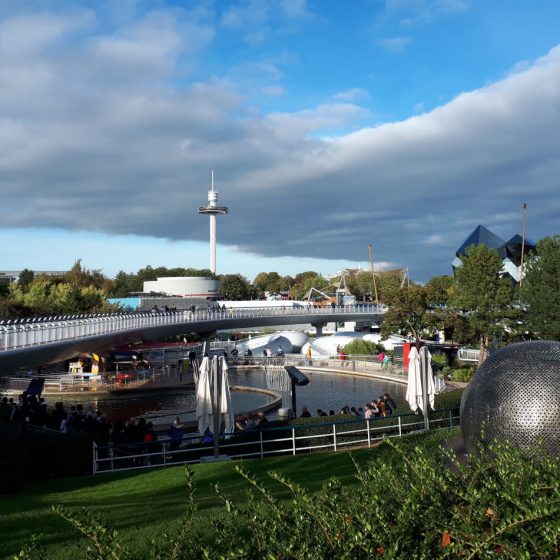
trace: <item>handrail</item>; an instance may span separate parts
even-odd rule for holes
[[[377,419],[357,419],[315,424],[293,425],[262,429],[255,429],[237,434],[226,434],[221,436],[220,451],[229,454],[230,458],[263,458],[268,455],[306,453],[316,450],[326,451],[331,450],[336,452],[354,445],[366,445],[370,447],[376,442],[388,437],[401,437],[407,433],[424,430],[424,421],[414,414],[408,413]],[[212,445],[203,443],[201,434],[185,436],[179,444],[163,437],[156,442],[136,442],[99,446],[93,443],[93,474],[133,470],[198,462],[212,452]],[[451,427],[457,426],[460,420],[456,407],[433,411],[427,417],[432,428]],[[279,431],[289,432],[285,436],[269,438],[267,434],[273,434]],[[244,439],[243,434],[255,436],[249,439]],[[195,447],[181,447],[184,442]],[[394,420],[390,423],[380,424],[384,420]]]
[[[152,327],[193,323],[223,321],[227,322],[245,318],[290,317],[314,318],[321,315],[338,316],[369,314],[383,315],[387,308],[383,305],[357,305],[331,308],[298,307],[278,308],[237,308],[199,310],[192,312],[188,310],[172,312],[129,313],[98,315],[85,315],[69,318],[65,316],[57,317],[45,317],[35,322],[1,324],[0,339],[0,351],[41,345],[50,343]]]

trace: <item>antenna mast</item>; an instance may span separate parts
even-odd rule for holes
[[[375,298],[376,304],[378,305],[379,303],[378,294],[375,275],[374,270],[373,255],[372,250],[372,246],[370,243],[368,246],[369,257],[370,261],[370,265],[373,283]]]
[[[523,203],[523,220],[522,241],[521,256],[520,271],[520,275],[519,286],[521,289],[523,280],[524,268],[524,255],[525,243],[526,223],[527,203]]]

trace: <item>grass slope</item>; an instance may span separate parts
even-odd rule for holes
[[[181,467],[148,471],[63,479],[31,484],[23,495],[1,497],[0,505],[0,537],[2,544],[1,553],[4,558],[12,558],[35,533],[47,557],[54,560],[82,558],[84,541],[68,523],[57,516],[50,508],[55,504],[62,504],[71,509],[87,506],[110,525],[118,530],[124,544],[129,545],[138,559],[144,557],[148,548],[148,539],[165,539],[164,533],[172,530],[183,511],[185,484],[185,470]],[[313,492],[319,490],[326,481],[334,476],[347,485],[355,484],[353,459],[362,465],[372,460],[378,462],[381,469],[385,461],[391,460],[392,449],[382,445],[378,448],[358,450],[353,452],[326,453],[274,458],[241,462],[245,468],[259,479],[265,478],[268,471],[275,470]],[[197,502],[202,513],[200,523],[209,528],[208,518],[222,515],[223,509],[215,497],[214,486],[218,481],[224,494],[237,502],[244,502],[248,483],[234,471],[239,461],[194,466]],[[425,436],[419,435],[405,438],[402,443],[407,447],[419,444],[436,447],[446,432],[441,430]],[[287,490],[268,479],[267,484],[279,498],[287,497]]]

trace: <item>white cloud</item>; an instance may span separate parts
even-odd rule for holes
[[[379,44],[386,50],[389,52],[397,54],[403,52],[407,45],[411,42],[411,38],[407,36],[399,36],[379,40]]]
[[[365,90],[361,88],[351,88],[351,89],[344,91],[338,93],[334,95],[334,99],[346,101],[361,100],[359,99],[366,100],[370,98],[369,93]]]
[[[221,14],[220,23],[225,29],[240,29],[245,31],[243,37],[244,41],[252,45],[259,45],[265,42],[271,34],[283,34],[292,32],[304,23],[312,20],[314,16],[309,7],[306,0],[239,0]]]
[[[466,0],[385,0],[386,11],[390,15],[401,17],[400,23],[404,25],[419,25],[428,24],[441,17],[456,13],[464,13],[470,9],[470,2]]]
[[[430,235],[422,241],[423,244],[428,245],[440,245],[444,242],[444,238],[442,235],[438,234],[434,234]]]
[[[266,95],[273,96],[280,96],[285,95],[286,91],[284,87],[278,86],[266,86],[261,88],[262,93]]]
[[[361,119],[367,117],[369,113],[365,110],[353,104],[345,103],[338,103],[334,104],[323,104],[314,109],[309,109],[291,113],[271,113],[266,117],[266,121],[273,131],[279,136],[291,138],[304,136],[311,132],[324,131],[328,131],[336,129],[345,128],[354,124]]]
[[[205,201],[210,169],[214,169],[221,202],[230,207],[230,214],[219,221],[219,241],[259,255],[367,260],[367,243],[374,243],[378,260],[409,267],[420,277],[447,271],[453,252],[444,247],[457,247],[477,224],[484,223],[506,238],[521,227],[514,217],[523,202],[529,202],[529,238],[557,232],[560,209],[557,178],[560,174],[560,48],[494,84],[462,95],[437,109],[409,119],[340,135],[340,130],[353,129],[370,114],[354,103],[327,103],[302,110],[261,115],[248,102],[234,76],[177,84],[175,77],[184,77],[184,58],[196,64],[196,51],[180,30],[192,24],[200,34],[197,45],[206,45],[213,33],[207,23],[173,18],[154,25],[154,16],[124,23],[110,35],[85,16],[53,23],[54,31],[43,31],[42,48],[4,49],[0,71],[0,222],[6,228],[40,226],[74,231],[89,229],[112,235],[129,234],[172,239],[207,240],[207,223],[195,210]],[[280,87],[273,77],[282,73],[271,59],[260,71],[269,77],[255,88]],[[101,63],[109,59],[96,48],[102,43],[115,47],[122,73]],[[37,23],[30,17],[28,30],[22,18],[17,32],[27,36]],[[88,30],[66,45],[65,39],[84,27]],[[429,245],[437,241],[436,235],[445,236],[446,246]],[[128,63],[142,70],[126,73]],[[139,54],[146,47],[145,65]]]

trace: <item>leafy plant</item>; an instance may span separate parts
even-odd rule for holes
[[[467,465],[460,464],[454,455],[441,449],[435,453],[429,448],[416,447],[413,452],[407,452],[402,445],[386,441],[393,451],[382,466],[372,461],[366,468],[356,466],[357,484],[349,489],[332,477],[317,494],[308,492],[279,473],[268,472],[273,483],[289,490],[290,500],[282,502],[275,498],[269,486],[238,466],[238,472],[252,486],[247,505],[242,507],[233,503],[216,487],[216,492],[224,506],[224,516],[209,519],[213,529],[211,536],[195,529],[192,521],[197,514],[192,485],[187,484],[187,508],[179,533],[168,537],[150,556],[157,559],[226,558],[243,560],[284,559],[299,560],[393,558],[492,558],[496,556],[506,559],[557,558],[560,551],[560,462],[554,457],[540,455],[537,461],[504,442],[491,445],[488,452],[482,448],[468,456]],[[69,515],[57,510],[89,538],[88,558],[107,559],[126,558],[127,552],[118,542],[118,535],[85,512]]]
[[[471,381],[474,375],[475,369],[471,367],[466,368],[461,368],[452,370],[451,373],[452,379],[459,382],[463,382],[467,383]]]

